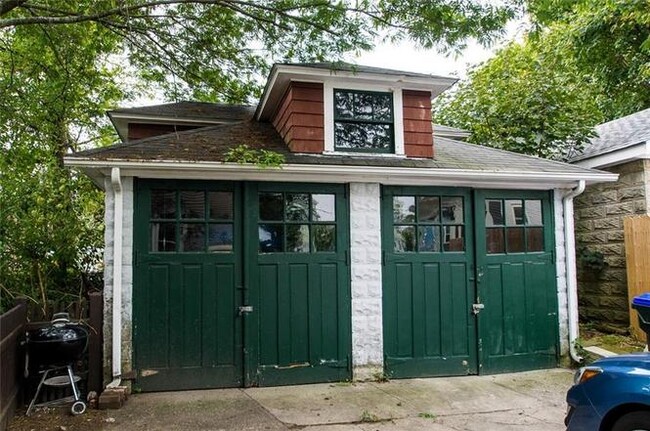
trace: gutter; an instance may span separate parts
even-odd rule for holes
[[[573,199],[584,192],[586,185],[585,180],[580,180],[577,187],[568,192],[563,198],[564,235],[565,245],[565,258],[567,285],[568,328],[569,330],[569,349],[571,358],[578,363],[582,363],[584,358],[577,353],[576,342],[579,336],[579,329],[577,287],[576,257],[574,227],[574,212]]]
[[[121,359],[122,317],[122,247],[123,221],[123,198],[121,176],[121,172],[119,167],[113,167],[111,170],[111,182],[114,193],[113,241],[113,290],[112,313],[112,373],[113,381],[106,387],[113,388],[120,386],[121,382]]]
[[[303,181],[343,183],[362,179],[368,182],[378,182],[384,184],[403,184],[404,179],[408,179],[410,185],[431,185],[433,180],[438,185],[461,186],[466,185],[476,187],[478,183],[483,188],[497,187],[510,188],[518,187],[518,181],[538,189],[561,188],[562,184],[583,180],[590,182],[614,181],[618,178],[617,174],[588,171],[575,173],[534,171],[487,171],[460,169],[417,167],[397,167],[358,165],[302,164],[284,164],[278,169],[262,169],[254,165],[243,165],[236,163],[175,161],[167,160],[145,161],[115,160],[97,160],[72,157],[64,159],[65,165],[86,170],[97,170],[104,171],[104,175],[109,175],[109,169],[117,167],[121,169],[124,176],[137,176],[145,178],[169,178],[171,173],[174,178],[214,180],[266,180],[298,182]]]

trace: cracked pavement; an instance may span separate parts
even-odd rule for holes
[[[108,414],[116,420],[104,429],[136,430],[244,430],[369,431],[426,430],[438,431],[475,430],[504,430],[557,431],[564,430],[565,395],[572,382],[572,372],[566,368],[499,375],[393,380],[387,382],[337,383],[261,388],[232,389],[139,394],[131,396],[123,408]]]

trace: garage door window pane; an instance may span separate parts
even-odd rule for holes
[[[486,233],[486,239],[487,253],[492,254],[505,253],[505,244],[503,228],[487,228]]]
[[[508,228],[507,231],[507,251],[510,253],[520,253],[525,251],[524,234],[524,228]]]
[[[415,221],[415,197],[411,196],[398,196],[393,198],[393,206],[394,222],[397,223],[411,222],[411,223]]]
[[[312,225],[313,243],[313,247],[315,252],[332,252],[336,251],[336,230],[335,225]]]
[[[502,200],[497,200],[489,199],[485,201],[486,211],[486,218],[485,223],[487,227],[497,226],[504,225],[504,217],[503,213]]]
[[[540,200],[525,200],[526,225],[542,225],[542,206]]]
[[[308,221],[309,217],[309,194],[287,194],[286,198],[286,202],[285,215],[287,221]]]
[[[443,197],[441,200],[442,223],[459,224],[463,223],[463,201],[462,197]]]
[[[310,251],[309,242],[309,225],[286,225],[287,233],[286,241],[287,245],[287,252],[307,253]]]
[[[415,226],[400,226],[394,228],[394,250],[397,252],[411,252],[415,251],[415,246],[416,242],[415,237]]]
[[[221,252],[231,252],[233,249],[233,228],[232,224],[209,224],[208,245],[208,251],[216,253]]]
[[[335,194],[313,194],[312,197],[312,221],[335,221]]]
[[[418,198],[418,220],[421,222],[440,223],[440,199],[437,197],[424,196]]]
[[[259,195],[259,211],[260,219],[266,221],[283,221],[283,197],[281,193],[263,193]]]
[[[151,223],[151,252],[174,252],[176,244],[176,227],[175,223]]]
[[[210,211],[209,218],[213,220],[233,220],[233,196],[231,192],[208,192],[209,209]]]
[[[284,226],[281,224],[264,224],[258,226],[259,244],[259,251],[263,253],[274,252],[280,252],[284,251],[283,243],[284,233]]]
[[[440,252],[440,230],[439,226],[420,226],[418,229],[418,250],[421,252]]]
[[[523,200],[505,200],[504,202],[506,223],[507,226],[513,226],[524,225]]]
[[[443,250],[450,252],[460,252],[464,251],[464,231],[463,226],[443,226]]]
[[[203,252],[205,249],[205,226],[202,224],[184,224],[180,224],[181,239],[179,252]]]
[[[205,196],[204,192],[186,191],[180,191],[181,209],[181,217],[184,219],[205,219]]]
[[[176,215],[176,192],[167,190],[151,190],[151,218],[156,219],[175,219]]]
[[[527,229],[527,252],[537,252],[544,251],[543,231],[543,227],[531,227]]]

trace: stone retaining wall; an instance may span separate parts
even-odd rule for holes
[[[581,322],[594,324],[598,329],[613,330],[626,330],[629,325],[627,285],[623,223],[623,219],[628,216],[646,214],[647,210],[646,191],[650,177],[650,164],[641,160],[603,169],[619,175],[619,181],[612,183],[605,183],[588,186],[585,192],[575,199],[575,218],[578,273],[578,291]],[[585,264],[584,254],[594,256],[598,251],[604,255],[604,267],[600,271]]]

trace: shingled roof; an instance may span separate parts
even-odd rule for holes
[[[585,147],[581,153],[571,159],[572,162],[586,159],[615,151],[646,142],[650,141],[650,108],[594,127],[598,136],[592,139],[590,143]]]
[[[283,154],[287,164],[369,166],[378,166],[411,168],[454,169],[483,172],[530,172],[592,174],[596,171],[578,166],[466,143],[440,137],[435,137],[435,159],[421,159],[336,155],[319,155],[295,153],[290,152],[280,136],[271,124],[249,120],[238,123],[207,127],[145,139],[77,153],[69,158],[103,161],[179,161],[202,162],[223,162],[227,151],[241,144],[245,144],[252,148],[270,150]]]
[[[109,115],[114,114],[141,115],[169,118],[187,119],[211,121],[241,121],[252,117],[256,107],[245,105],[240,105],[185,101],[180,102],[129,108],[120,108],[109,111]]]
[[[325,70],[336,71],[342,71],[354,73],[363,73],[385,75],[403,76],[417,78],[440,78],[449,79],[447,77],[436,75],[420,73],[391,69],[360,65],[344,62],[314,62],[310,63],[276,63],[280,65],[302,67]]]

